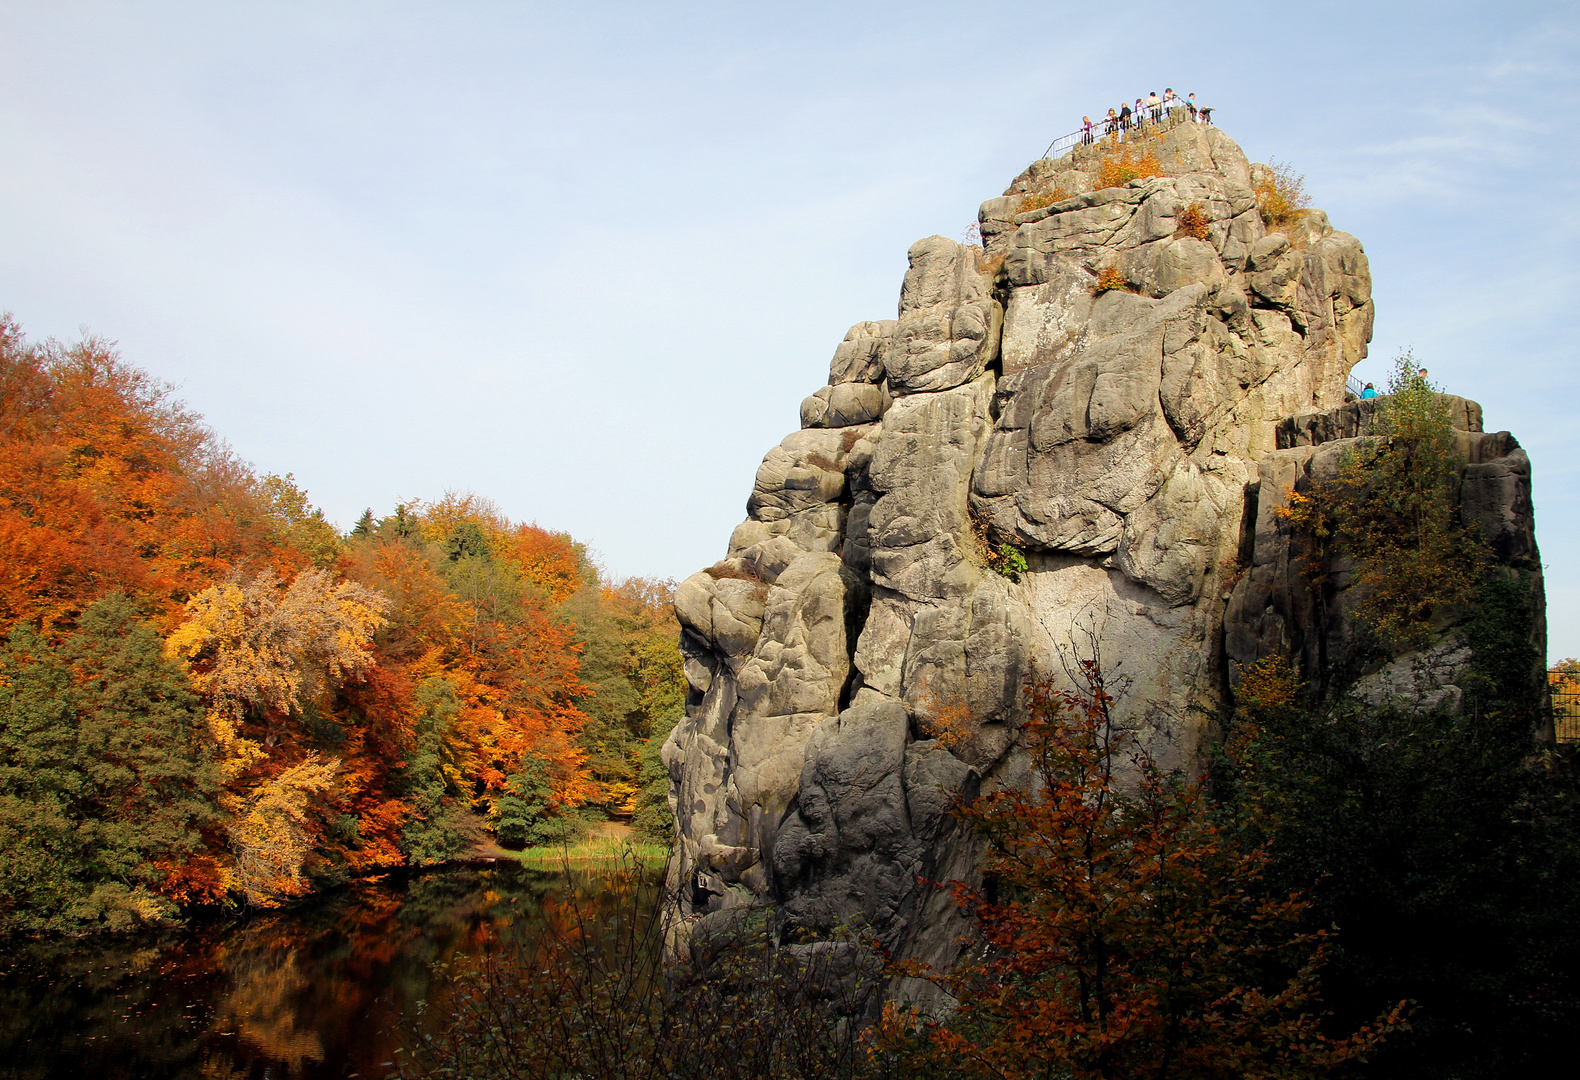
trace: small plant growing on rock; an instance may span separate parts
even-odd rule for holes
[[[1018,208],[1018,213],[1025,213],[1044,208],[1070,197],[1070,193],[1062,180],[1050,188],[1028,194],[1023,196]]]
[[[1192,203],[1180,212],[1177,218],[1178,227],[1177,236],[1207,240],[1209,236],[1210,219],[1200,203]]]
[[[1102,157],[1097,183],[1099,188],[1120,187],[1136,179],[1147,177],[1160,177],[1166,174],[1161,164],[1150,149],[1137,157],[1128,145],[1120,154]]]
[[[1093,290],[1096,297],[1110,291],[1121,290],[1129,290],[1132,286],[1122,271],[1116,267],[1110,266],[1101,270]]]
[[[1311,198],[1305,189],[1303,175],[1295,172],[1290,164],[1272,159],[1264,169],[1258,171],[1258,178],[1253,186],[1258,206],[1267,225],[1277,227],[1287,226],[1301,210],[1309,206]]]
[[[974,549],[980,563],[989,569],[1013,582],[1018,582],[1022,574],[1028,572],[1029,565],[1022,551],[1013,544],[1006,541],[994,545],[990,539],[988,523],[978,516],[973,507],[969,514]]]
[[[739,560],[726,560],[709,567],[705,572],[715,580],[728,579],[743,580],[753,584],[753,594],[758,600],[766,597],[771,584],[755,564]]]
[[[1029,570],[1028,562],[1020,549],[1006,541],[1000,545],[995,559],[990,562],[996,572],[1013,582],[1019,582],[1021,575]]]

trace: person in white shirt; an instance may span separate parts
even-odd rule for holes
[[[1155,91],[1150,93],[1147,102],[1152,114],[1152,119],[1154,123],[1160,122],[1162,118],[1161,111],[1161,102]]]
[[[1180,104],[1179,100],[1171,88],[1166,88],[1162,103],[1163,112],[1165,117],[1172,119],[1174,114],[1173,112]]]

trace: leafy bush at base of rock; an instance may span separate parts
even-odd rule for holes
[[[1120,187],[1136,179],[1148,177],[1160,177],[1166,174],[1161,164],[1150,149],[1138,156],[1128,146],[1117,155],[1105,156],[1101,160],[1097,182],[1098,188]]]
[[[1401,1027],[1404,1004],[1385,1001],[1360,1023],[1329,1024],[1318,994],[1329,932],[1306,924],[1310,901],[1297,890],[1268,890],[1262,882],[1272,858],[1265,842],[1241,849],[1214,821],[1204,785],[1165,773],[1114,723],[1101,669],[1094,659],[1065,662],[1076,689],[1058,693],[1047,678],[1029,682],[1020,740],[1033,780],[957,802],[954,813],[986,842],[982,886],[956,880],[947,886],[955,904],[972,915],[982,942],[949,971],[915,959],[894,964],[894,973],[934,984],[955,1007],[945,1020],[894,1001],[885,1008],[879,1046],[907,1059],[915,1076],[1027,1077],[1318,1077],[1364,1058]]]
[[[556,903],[541,936],[457,965],[436,965],[429,1013],[408,1027],[396,1077],[465,1077],[483,1080],[572,1077],[600,1080],[890,1080],[917,1075],[869,1051],[861,1018],[885,982],[882,962],[872,944],[850,933],[806,946],[787,939],[766,912],[743,908],[693,927],[689,947],[671,967],[665,964],[666,905],[658,902],[653,875],[632,860],[601,876],[597,890],[572,890]]]
[[[1477,666],[1516,676],[1507,686],[1481,682],[1469,707],[1457,713],[1348,705],[1318,712],[1302,704],[1309,698],[1288,661],[1267,658],[1243,672],[1212,783],[1224,828],[1243,835],[1242,843],[1271,843],[1270,887],[1310,889],[1312,926],[1336,927],[1323,1002],[1339,1021],[1364,1019],[1379,1000],[1412,999],[1411,1030],[1381,1048],[1362,1075],[1380,1080],[1567,1075],[1572,1069],[1572,1033],[1580,1024],[1580,847],[1580,786],[1572,770],[1553,767],[1534,736],[1541,709],[1529,701],[1529,608],[1493,590],[1480,600],[1493,610],[1471,634],[1478,639]]]

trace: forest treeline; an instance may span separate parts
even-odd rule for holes
[[[170,919],[186,906],[235,902],[267,907],[332,883],[460,856],[488,838],[513,847],[569,839],[589,821],[618,814],[667,839],[666,785],[656,751],[681,711],[684,689],[668,582],[609,579],[571,536],[512,521],[488,500],[465,492],[399,505],[381,518],[369,511],[342,536],[290,476],[257,475],[159,380],[120,359],[105,341],[30,343],[9,316],[0,321],[0,731],[0,930],[73,932]]]

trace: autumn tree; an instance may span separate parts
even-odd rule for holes
[[[203,737],[202,707],[180,666],[163,656],[162,642],[129,600],[117,594],[89,605],[78,619],[78,628],[57,644],[26,625],[14,628],[0,654],[0,929],[76,931],[99,928],[121,929],[174,916],[177,902],[211,898],[219,889],[218,870],[207,856],[203,832],[217,819],[220,775]]]
[[[1265,845],[1241,849],[1224,837],[1210,815],[1202,783],[1163,774],[1111,717],[1112,699],[1095,660],[1079,665],[1080,689],[1056,694],[1046,680],[1031,684],[1022,742],[1034,778],[1029,788],[1003,788],[961,804],[957,812],[988,844],[983,886],[953,883],[954,900],[974,914],[984,946],[951,971],[937,971],[917,962],[900,966],[899,973],[928,979],[951,996],[954,1011],[945,1019],[927,1019],[896,1005],[885,1016],[890,1049],[908,1050],[941,1075],[985,1077],[1187,1078],[1304,1077],[1327,1075],[1365,1056],[1400,1022],[1399,1009],[1341,1038],[1324,1032],[1317,983],[1328,949],[1325,933],[1302,925],[1309,899],[1263,888],[1270,857]]]
[[[172,388],[121,360],[109,344],[92,337],[74,345],[28,343],[13,320],[0,317],[0,553],[0,626],[30,620],[46,628],[69,628],[78,614],[98,597],[120,590],[153,616],[173,615],[182,602],[249,557],[288,571],[306,562],[272,514],[254,476],[198,418],[173,398]]]
[[[186,604],[187,619],[168,638],[165,651],[187,664],[193,684],[206,700],[208,739],[219,761],[225,787],[220,803],[229,815],[227,827],[232,855],[230,882],[254,905],[267,906],[308,890],[301,868],[316,846],[318,830],[308,808],[329,789],[340,762],[306,746],[298,723],[305,705],[333,685],[369,666],[371,636],[384,621],[385,597],[355,582],[334,582],[326,571],[309,569],[284,586],[270,570],[261,572],[248,582],[233,580],[205,589]]]

